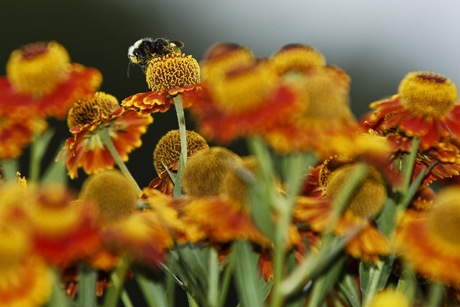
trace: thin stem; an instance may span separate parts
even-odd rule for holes
[[[187,161],[187,151],[186,130],[186,124],[184,110],[181,97],[177,95],[174,99],[174,103],[179,127],[180,138],[181,150],[181,154],[183,161],[184,166],[186,165]]]
[[[103,129],[99,134],[101,138],[103,144],[107,149],[122,173],[124,174],[131,183],[135,189],[138,196],[141,194],[141,190],[135,179],[134,179],[132,175],[121,158],[117,150],[114,145],[110,136],[107,129]]]
[[[211,248],[209,250],[209,261],[208,266],[209,264],[208,283],[208,289],[207,298],[209,306],[216,307],[218,306],[219,296],[218,298],[219,280],[219,265],[217,252]]]
[[[427,307],[432,307],[441,306],[441,302],[443,298],[444,294],[444,285],[438,282],[435,282],[431,284],[429,291],[429,297]]]
[[[420,138],[414,137],[412,143],[411,150],[410,154],[403,157],[403,170],[402,168],[404,178],[403,185],[401,190],[403,194],[403,195],[407,194],[411,181],[414,168],[416,159],[417,158],[420,141]]]

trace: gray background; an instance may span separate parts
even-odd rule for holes
[[[251,48],[258,57],[268,56],[285,44],[295,42],[313,45],[325,55],[328,63],[338,65],[352,76],[352,108],[357,117],[368,111],[368,103],[396,92],[398,84],[407,72],[415,70],[426,70],[442,73],[460,84],[460,46],[458,39],[460,31],[459,2],[455,0],[430,1],[426,0],[387,1],[357,0],[325,0],[321,1],[281,0],[235,0],[231,1],[213,0],[171,0],[167,1],[127,0],[87,0],[77,1],[55,0],[2,0],[0,11],[0,74],[5,75],[5,67],[10,51],[26,43],[44,40],[57,40],[67,48],[73,61],[99,68],[105,77],[101,89],[121,99],[135,93],[148,90],[139,68],[132,67],[129,79],[126,75],[128,63],[126,53],[129,46],[138,39],[145,36],[166,37],[183,41],[186,45],[184,51],[200,59],[208,47],[218,41],[236,42]],[[128,165],[143,186],[155,176],[151,160],[154,145],[161,135],[177,127],[174,111],[155,116],[155,121],[144,138],[144,148],[134,152]],[[55,123],[61,130],[60,138],[68,136],[65,126]],[[240,143],[233,148],[244,151]]]

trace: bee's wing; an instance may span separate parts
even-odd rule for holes
[[[180,41],[174,40],[170,40],[169,42],[170,44],[174,44],[177,48],[182,48],[184,47],[184,43]]]

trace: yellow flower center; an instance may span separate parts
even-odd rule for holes
[[[312,67],[305,75],[302,85],[307,94],[308,107],[303,116],[307,119],[334,121],[344,120],[348,121],[353,118],[352,113],[349,107],[349,91],[350,77],[343,71],[336,67],[319,67]]]
[[[104,224],[109,224],[120,220],[128,216],[137,209],[137,204],[138,196],[132,185],[125,176],[119,171],[114,169],[112,170],[106,170],[90,176],[84,181],[79,197],[83,201],[97,206],[101,216],[101,222]]]
[[[153,155],[153,160],[155,169],[158,175],[165,170],[165,166],[168,167],[179,161],[179,157],[181,152],[180,136],[179,129],[170,131],[160,139],[155,148]],[[209,147],[206,141],[202,136],[197,133],[193,131],[186,131],[187,152],[187,156],[190,157],[198,151]]]
[[[226,173],[238,163],[241,163],[240,157],[228,149],[221,147],[209,147],[211,148],[201,150],[191,157],[188,161],[183,173],[182,183],[185,193],[191,196],[201,197],[206,196],[214,196],[219,195],[222,191],[223,180]]]
[[[351,211],[356,216],[366,218],[372,217],[379,213],[383,207],[387,195],[385,185],[379,172],[371,168],[369,172],[353,195],[348,205],[347,210]],[[339,198],[344,197],[344,187],[358,166],[357,164],[348,164],[337,169],[332,172],[325,188],[326,190],[326,194],[333,202]]]
[[[401,104],[407,109],[412,111],[418,115],[432,117],[442,117],[448,114],[452,109],[458,97],[457,87],[451,80],[442,75],[429,72],[411,72],[404,77],[399,86],[399,92],[401,99]]]
[[[232,114],[253,110],[266,102],[268,98],[272,95],[278,84],[279,77],[271,64],[265,60],[256,64],[242,68],[236,69],[227,73],[224,77],[212,82],[212,87],[210,87],[211,94],[217,108],[224,112]]]
[[[200,82],[200,68],[198,63],[194,57],[181,54],[169,54],[163,57],[156,58],[150,61],[146,72],[146,80],[150,89],[154,91],[160,92],[179,87],[196,84]]]
[[[248,199],[250,190],[250,186],[248,180],[245,176],[246,175],[255,173],[257,168],[257,159],[253,156],[251,156],[242,158],[242,162],[241,165],[236,165],[236,167],[229,169],[222,181],[226,183],[223,185],[222,192],[231,199],[235,201],[243,207],[248,203]],[[248,174],[243,173],[247,172]]]
[[[92,98],[84,100],[77,101],[69,111],[67,119],[67,123],[69,128],[71,129],[77,126],[82,126],[93,122],[100,119],[102,115],[103,116],[109,116],[116,110],[120,107],[118,100],[114,96],[101,92],[96,92]]]
[[[313,66],[324,66],[326,63],[324,56],[317,50],[313,47],[299,44],[290,44],[285,46],[273,55],[272,54],[271,60],[276,68],[279,74],[283,74],[290,71],[302,71],[307,69]]]
[[[28,44],[20,49],[12,52],[6,66],[6,70],[7,76],[11,83],[18,91],[35,96],[42,96],[51,92],[56,86],[60,82],[65,79],[70,67],[70,58],[65,48],[56,42],[42,43]]]
[[[202,77],[209,82],[212,82],[223,76],[227,72],[236,68],[246,66],[255,63],[255,58],[252,52],[248,49],[237,44],[227,43],[220,43],[215,45],[208,51],[202,64]]]

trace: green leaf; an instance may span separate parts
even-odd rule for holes
[[[72,303],[60,285],[60,281],[58,276],[57,275],[59,274],[55,274],[55,281],[53,282],[53,286],[51,296],[47,303],[44,305],[47,307],[65,307],[72,306]]]
[[[264,292],[264,288],[267,284],[260,275],[258,271],[258,256],[252,249],[248,242],[236,242],[233,246],[235,250],[236,261],[235,274],[236,289],[241,299],[241,305],[245,307],[253,307],[264,306],[265,297]]]
[[[135,278],[138,283],[144,298],[150,307],[168,307],[168,301],[166,295],[166,290],[161,282],[152,278],[148,278],[144,273],[139,271],[135,273]]]
[[[339,282],[338,287],[339,285],[339,290],[344,294],[348,301],[351,307],[361,307],[360,296],[357,285],[355,280],[355,276],[351,274],[348,273],[347,272]]]

